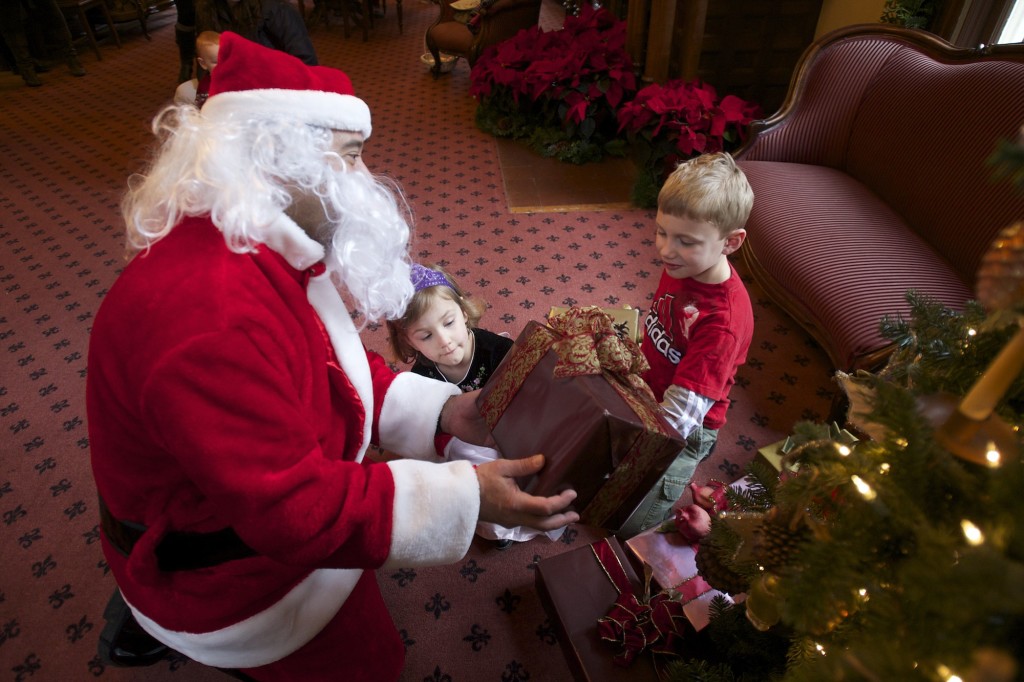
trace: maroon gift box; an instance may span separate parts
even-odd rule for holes
[[[615,644],[601,640],[598,633],[597,620],[606,615],[618,596],[618,591],[596,558],[591,545],[543,559],[538,563],[535,577],[538,592],[545,609],[558,632],[560,644],[575,680],[579,682],[652,682],[658,680],[651,655],[639,655],[628,668],[617,665],[612,660],[617,651]],[[628,562],[622,547],[615,538],[609,538],[608,543],[614,551],[637,594],[642,594],[643,586]]]
[[[540,473],[519,482],[522,489],[544,497],[572,487],[578,495],[573,507],[581,513],[581,523],[617,530],[686,444],[666,419],[636,370],[647,365],[635,343],[616,337],[609,318],[597,308],[573,308],[565,315],[552,318],[552,328],[531,321],[481,393],[478,404],[504,457],[523,458],[542,452],[547,462]],[[618,363],[616,372],[606,366]]]

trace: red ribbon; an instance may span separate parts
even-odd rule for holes
[[[654,653],[675,654],[678,641],[682,635],[681,628],[676,625],[676,619],[685,619],[682,603],[661,592],[645,602],[641,601],[635,593],[615,552],[606,539],[590,545],[597,560],[619,594],[607,615],[598,620],[598,633],[602,639],[619,645],[620,649],[613,659],[616,665],[629,666],[638,655],[647,648]]]

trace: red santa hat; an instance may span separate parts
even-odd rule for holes
[[[292,55],[262,46],[231,32],[223,32],[220,37],[217,66],[212,70],[208,99],[202,109],[203,118],[214,119],[279,117],[338,130],[362,132],[366,139],[371,135],[371,116],[367,104],[356,97],[350,80],[344,72],[330,67],[307,65]]]

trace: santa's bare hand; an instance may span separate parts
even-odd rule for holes
[[[478,466],[477,470],[481,499],[479,520],[495,523],[506,527],[525,526],[545,531],[557,529],[579,520],[579,514],[565,509],[576,497],[576,491],[566,490],[558,495],[547,497],[533,496],[522,491],[515,482],[515,477],[531,475],[539,471],[544,465],[544,455],[535,455],[528,458],[515,460],[499,459]]]

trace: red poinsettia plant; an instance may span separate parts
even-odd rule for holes
[[[625,103],[618,111],[619,132],[624,134],[640,155],[641,175],[634,189],[634,202],[642,206],[652,206],[662,182],[680,161],[702,154],[736,149],[745,140],[749,124],[762,113],[759,106],[731,94],[719,99],[714,86],[696,81],[673,80],[663,84],[652,84],[641,89],[632,100]],[[655,197],[649,196],[652,189]]]
[[[653,206],[663,180],[679,161],[707,152],[731,151],[742,143],[749,123],[761,113],[759,107],[730,94],[720,100],[713,86],[696,82],[672,81],[637,90],[637,77],[626,46],[626,24],[607,10],[582,3],[578,17],[568,13],[560,30],[543,32],[538,25],[486,49],[471,70],[471,93],[479,102],[475,118],[480,128],[497,136],[528,139],[531,146],[541,154],[577,163],[597,160],[608,154],[625,155],[629,143],[641,167],[632,198],[638,206]]]
[[[626,46],[626,25],[607,10],[584,4],[578,16],[567,15],[561,30],[544,32],[538,27],[521,31],[516,36],[486,49],[472,69],[470,93],[480,102],[476,119],[481,128],[500,136],[527,137],[542,154],[578,162],[600,158],[604,153],[603,144],[618,138],[616,110],[636,93],[636,78]]]

